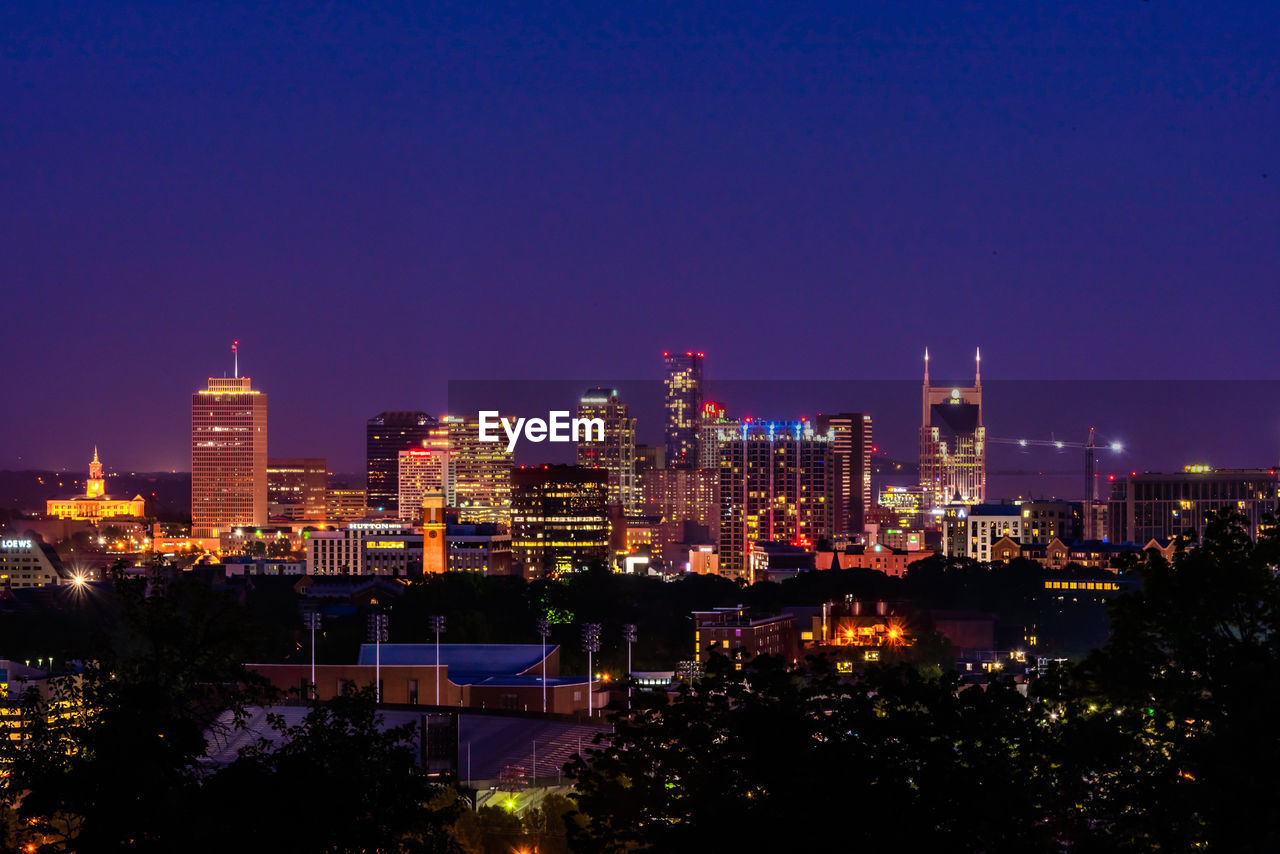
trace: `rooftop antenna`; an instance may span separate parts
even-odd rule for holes
[[[929,393],[930,384],[929,369],[929,356],[928,349],[926,346],[924,354],[924,377],[922,401],[922,426],[929,426]]]
[[[975,387],[980,388],[981,384],[980,371],[980,347],[975,350]]]
[[[234,340],[231,349],[233,354],[234,366],[234,377],[238,379],[238,340]]]

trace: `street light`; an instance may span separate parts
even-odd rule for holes
[[[582,626],[581,632],[583,648],[588,654],[588,717],[593,716],[593,683],[594,679],[593,666],[593,655],[600,650],[601,625],[597,623],[587,623]]]
[[[380,645],[387,641],[388,634],[387,623],[387,615],[383,613],[375,613],[369,615],[368,623],[370,640],[375,644],[375,688],[376,702],[380,703],[382,699],[382,689],[380,677]]]
[[[303,611],[304,625],[311,632],[311,662],[309,698],[318,698],[318,691],[316,685],[316,632],[320,629],[322,618],[321,613],[317,606],[311,604]]]
[[[436,680],[435,703],[437,706],[441,705],[440,686],[440,636],[445,628],[445,617],[441,615],[434,615],[429,617],[429,624],[431,629],[435,632],[436,638]]]
[[[630,710],[632,693],[632,646],[637,640],[637,627],[633,624],[627,624],[623,626],[623,636],[628,646],[628,684],[627,688],[628,710]]]
[[[537,623],[537,632],[541,636],[542,648],[542,710],[544,714],[548,711],[547,694],[546,671],[546,643],[551,631],[550,622],[547,617],[543,616],[538,618]]]

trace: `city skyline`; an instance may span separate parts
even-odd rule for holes
[[[1187,464],[1209,464],[1224,468],[1275,465],[1280,459],[1280,382],[1212,381],[1016,381],[986,378],[986,396],[994,401],[997,422],[988,451],[998,476],[1015,470],[1063,477],[1077,468],[1076,451],[1009,447],[1011,437],[1079,443],[1095,425],[1099,432],[1098,472],[1103,477],[1137,471],[1177,471]],[[876,430],[875,444],[893,460],[913,461],[918,452],[920,381],[758,380],[721,379],[714,352],[707,379],[708,397],[725,401],[730,417],[772,420],[813,419],[851,406],[864,408],[885,428]],[[430,420],[475,409],[478,398],[526,415],[553,408],[572,409],[586,390],[601,385],[620,388],[635,412],[637,444],[664,444],[661,361],[655,358],[653,379],[621,380],[458,381],[449,384],[447,398],[465,404],[424,415]],[[320,447],[313,455],[328,460],[331,474],[361,477],[367,463],[363,415],[330,410],[328,421],[347,428],[335,447]],[[572,448],[522,443],[517,448],[516,463],[574,463]],[[291,416],[276,401],[272,407],[271,456],[302,456],[294,440],[279,437],[276,423]],[[147,434],[148,447],[171,446],[187,457],[189,423],[172,432]],[[189,471],[183,464],[150,468],[134,464],[112,445],[112,472]],[[948,388],[965,386],[948,360],[940,380],[936,369],[932,386],[946,396]],[[0,465],[7,470],[29,469],[79,472],[83,462],[62,466]],[[1115,456],[1100,446],[1116,441],[1124,445],[1123,453]],[[1044,494],[1035,487],[1020,486],[1007,494]],[[1218,417],[1223,410],[1237,413],[1229,427]],[[1058,496],[1075,497],[1079,487],[1069,484]],[[255,380],[254,385],[278,400],[278,395]],[[1166,427],[1176,417],[1180,429],[1170,432]],[[1204,406],[1187,408],[1187,399],[1200,401]],[[1070,400],[1070,407],[1053,406],[1057,400]],[[1002,494],[999,478],[992,496]]]
[[[0,26],[0,288],[8,385],[0,431],[0,848],[20,851],[598,852],[878,848],[995,852],[1280,851],[1280,795],[1259,783],[1280,759],[1273,719],[1280,662],[1280,382],[1273,318],[1280,312],[1280,4],[1097,0],[1074,3],[454,3],[133,3],[128,0],[17,0]]]

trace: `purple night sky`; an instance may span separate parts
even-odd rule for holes
[[[939,375],[965,377],[980,344],[986,380],[1277,379],[1275,318],[1280,307],[1280,4],[1120,0],[1070,4],[937,2],[810,5],[742,2],[698,10],[675,5],[411,3],[222,3],[169,11],[148,3],[10,2],[0,12],[0,283],[5,315],[6,418],[0,419],[0,468],[84,467],[95,441],[110,469],[187,468],[190,392],[231,369],[230,340],[241,340],[241,367],[270,397],[271,454],[328,456],[337,471],[362,467],[364,419],[383,409],[445,410],[449,379],[660,378],[662,349],[705,350],[711,379],[916,380],[926,344]],[[1230,444],[1232,403],[1278,405],[1246,391],[1213,414]]]

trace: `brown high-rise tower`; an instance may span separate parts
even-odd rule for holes
[[[236,526],[263,526],[268,520],[267,483],[267,395],[252,389],[249,377],[240,377],[230,378],[209,378],[207,388],[192,395],[192,502],[193,536],[214,537]]]

